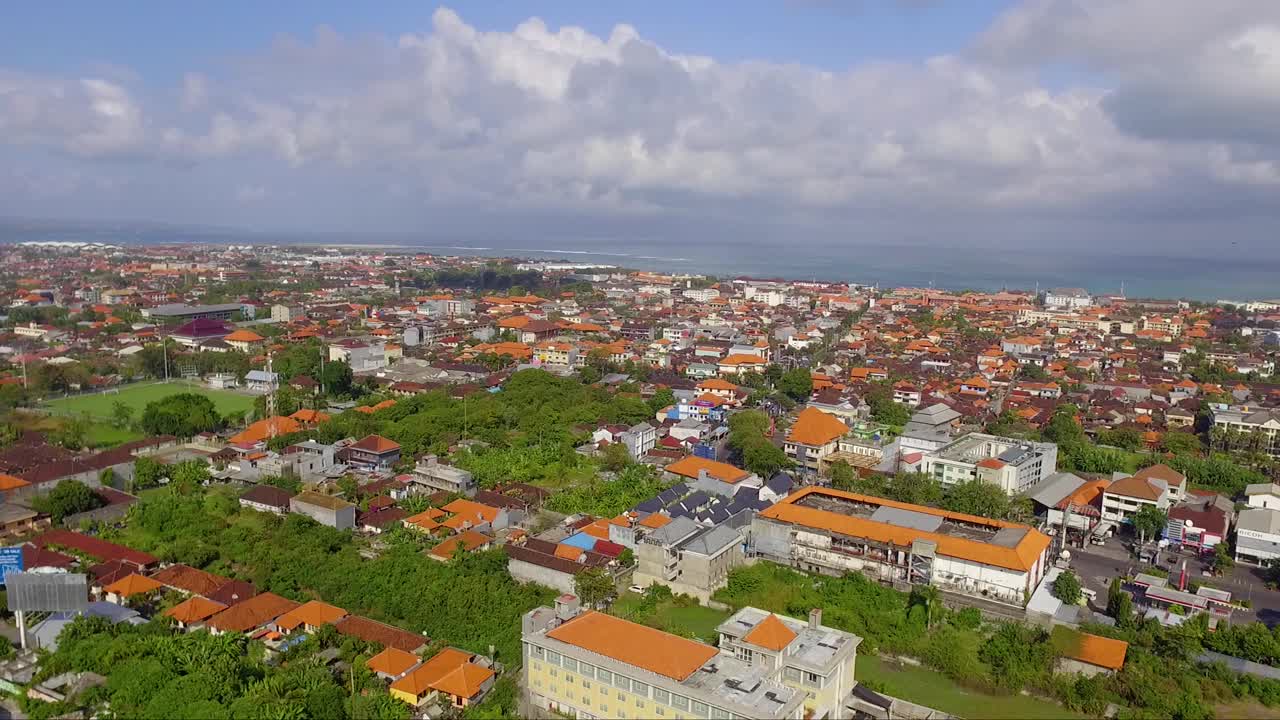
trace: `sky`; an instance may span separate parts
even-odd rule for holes
[[[128,3],[13,2],[0,26],[0,216],[65,220],[150,221],[290,232],[405,233],[433,239],[571,235],[628,241],[735,239],[802,248],[875,241],[982,247],[1070,247],[1215,256],[1228,250],[1280,257],[1280,2],[1256,0],[741,0],[733,3],[597,2],[352,3],[329,0],[179,4],[139,0]]]

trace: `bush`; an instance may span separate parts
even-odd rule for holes
[[[1052,589],[1053,595],[1064,603],[1070,605],[1078,605],[1083,595],[1082,586],[1074,571],[1064,570],[1055,581]]]

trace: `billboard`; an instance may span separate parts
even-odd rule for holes
[[[24,571],[23,546],[11,546],[9,547],[0,547],[0,584],[4,583],[7,576],[12,573]]]
[[[8,609],[13,612],[24,611],[57,612],[77,612],[86,610],[89,600],[88,582],[86,574],[15,572],[6,576]]]

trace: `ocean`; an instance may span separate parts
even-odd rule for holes
[[[323,245],[330,247],[374,247],[465,256],[505,257],[579,263],[601,263],[630,269],[705,274],[723,277],[748,277],[847,282],[883,286],[931,286],[951,290],[1046,289],[1056,287],[1081,287],[1098,294],[1124,293],[1130,297],[1245,300],[1280,298],[1280,258],[1259,258],[1241,249],[1204,247],[1202,257],[1183,254],[1062,248],[980,248],[910,242],[814,241],[777,243],[710,238],[697,241],[654,239],[639,241],[616,238],[444,241],[409,235],[284,234],[184,227],[79,225],[74,227],[0,223],[0,242],[68,240],[122,244],[198,243]]]

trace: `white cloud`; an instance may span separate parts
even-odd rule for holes
[[[966,52],[915,62],[869,62],[841,71],[766,62],[730,63],[667,51],[625,24],[600,37],[577,27],[550,28],[535,17],[506,32],[480,32],[450,9],[436,11],[429,31],[392,38],[348,37],[322,27],[310,41],[284,37],[258,55],[238,59],[217,77],[190,68],[176,93],[123,81],[65,79],[0,71],[0,142],[16,148],[44,147],[87,159],[124,156],[147,160],[177,186],[196,177],[240,203],[268,198],[264,186],[234,179],[245,168],[335,185],[350,177],[381,184],[387,198],[401,203],[631,213],[692,212],[823,213],[901,208],[1080,213],[1122,205],[1128,196],[1171,198],[1210,186],[1274,187],[1280,134],[1270,120],[1280,108],[1280,29],[1280,13],[1252,0],[1028,0],[1003,15]],[[1090,82],[1048,87],[1036,72],[1047,62],[1088,67]]]

